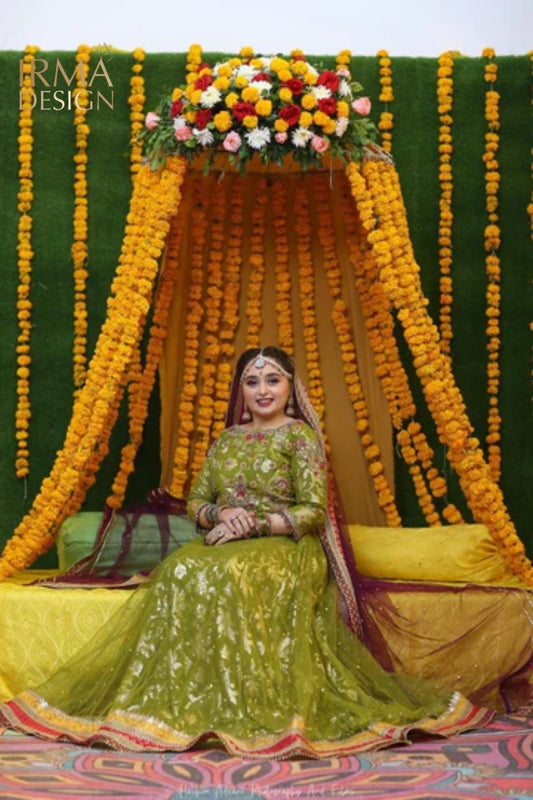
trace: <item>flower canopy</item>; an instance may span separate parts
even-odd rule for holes
[[[351,52],[343,51],[338,55],[335,72],[307,62],[301,50],[294,50],[289,58],[255,55],[250,48],[242,48],[239,56],[213,65],[201,61],[189,72],[187,85],[177,88],[160,102],[158,109],[146,115],[144,136],[147,156],[154,168],[161,166],[169,155],[181,155],[191,160],[201,153],[207,156],[207,169],[212,163],[216,152],[227,152],[230,162],[244,172],[248,162],[257,154],[262,162],[282,165],[288,155],[303,167],[320,166],[324,152],[345,162],[361,160],[366,145],[376,142],[377,130],[368,116],[371,106],[370,99],[361,95],[363,87],[352,78],[349,68]]]

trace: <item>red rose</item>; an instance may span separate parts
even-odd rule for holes
[[[304,84],[300,79],[296,78],[292,78],[280,84],[284,87],[289,88],[293,95],[300,95],[304,88]]]
[[[317,80],[317,85],[322,85],[329,89],[331,92],[335,92],[338,90],[340,82],[339,77],[334,73],[325,69],[319,76]]]
[[[195,127],[200,130],[204,129],[210,121],[212,117],[212,111],[208,109],[199,109],[196,114]]]
[[[170,115],[173,119],[174,118],[180,115],[183,108],[183,101],[180,99],[173,102],[172,103],[170,111]]]
[[[252,103],[242,102],[237,102],[232,107],[231,111],[235,119],[241,123],[245,116],[257,116],[257,111]]]
[[[289,126],[289,127],[295,125],[299,122],[301,111],[300,107],[295,104],[291,104],[282,108],[279,112],[279,118],[283,119]]]
[[[205,74],[197,79],[194,84],[194,89],[203,91],[209,87],[213,82],[213,78],[209,75]]]
[[[252,82],[259,81],[265,81],[269,83],[271,83],[271,79],[269,75],[265,73],[259,73],[253,77]]]
[[[330,116],[334,116],[336,109],[336,102],[334,98],[330,97],[331,98],[324,98],[318,101],[317,105],[317,109]]]

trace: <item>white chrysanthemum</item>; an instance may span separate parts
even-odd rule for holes
[[[352,92],[349,84],[347,80],[342,79],[339,86],[338,92],[341,97],[352,97]]]
[[[292,132],[291,136],[291,140],[294,146],[302,148],[306,146],[308,142],[312,137],[313,133],[307,129],[300,126]]]
[[[321,85],[311,87],[311,92],[317,100],[325,99],[331,97],[332,93],[330,89],[325,86]]]
[[[250,85],[256,88],[263,97],[270,94],[272,87],[271,83],[267,81],[260,80],[258,81],[253,81]]]
[[[204,108],[211,108],[218,103],[221,99],[221,94],[219,90],[211,84],[207,89],[202,92],[200,99],[200,105]]]
[[[214,136],[212,132],[207,128],[200,130],[196,128],[193,128],[193,134],[199,144],[204,147],[210,146],[214,141]]]
[[[336,135],[340,138],[343,136],[348,126],[348,117],[341,117],[336,120],[335,131]]]
[[[253,77],[259,73],[259,70],[249,64],[241,64],[237,69],[235,73],[237,76],[241,76],[245,78],[249,81],[251,81]]]
[[[175,130],[182,128],[188,125],[188,122],[186,118],[182,116],[178,116],[174,119],[173,126]]]
[[[265,127],[261,128],[256,128],[249,131],[245,134],[245,138],[252,149],[261,150],[265,145],[269,143],[271,139],[271,133],[269,129]]]
[[[270,65],[273,59],[273,56],[269,56],[267,57],[263,56],[262,59],[263,64],[262,71],[270,71]]]

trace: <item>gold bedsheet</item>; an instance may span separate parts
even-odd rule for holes
[[[362,606],[372,649],[383,665],[396,671],[424,676],[446,686],[459,690],[472,699],[501,711],[500,683],[504,680],[510,702],[515,697],[513,683],[521,685],[521,698],[525,684],[533,689],[533,623],[533,593],[527,590],[492,586],[466,586],[364,581]],[[41,586],[28,586],[28,582],[53,574],[49,571],[25,571],[0,584],[0,700],[7,699],[21,690],[36,685],[67,660],[130,597],[131,591],[126,589],[54,589]]]

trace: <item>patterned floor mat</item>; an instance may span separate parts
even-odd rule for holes
[[[92,798],[123,800],[315,800],[321,798],[366,798],[373,800],[499,800],[533,800],[533,718],[512,715],[498,718],[489,727],[447,740],[427,740],[404,746],[358,756],[317,761],[301,760],[260,762],[235,758],[220,749],[206,748],[182,754],[136,754],[78,747],[60,743],[44,743],[32,737],[10,734],[0,737],[0,799],[5,800],[77,800]]]

